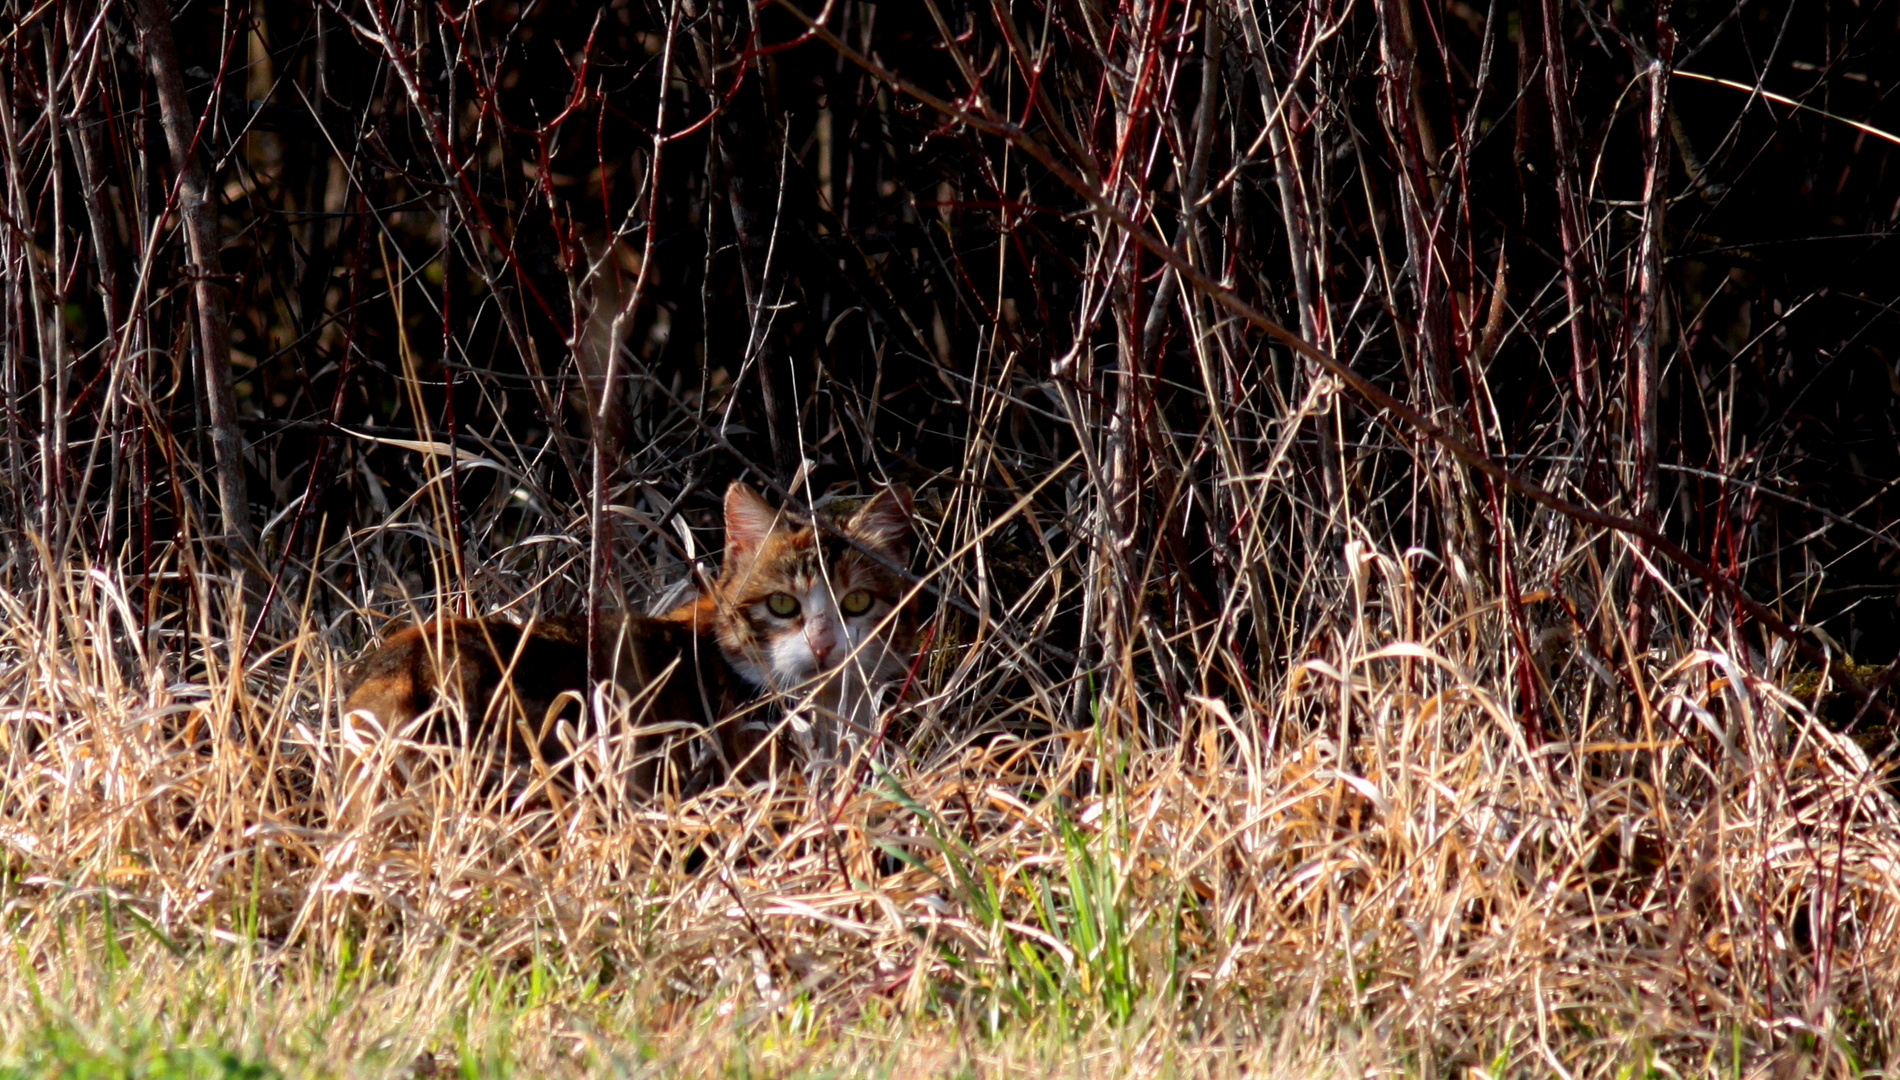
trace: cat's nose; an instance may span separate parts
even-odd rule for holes
[[[823,621],[815,621],[807,626],[807,637],[814,658],[821,668],[829,668],[831,661],[831,657],[838,647],[839,640],[834,627]]]

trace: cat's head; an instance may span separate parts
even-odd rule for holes
[[[887,488],[852,510],[822,516],[840,535],[834,535],[775,508],[745,482],[733,482],[724,498],[725,560],[714,587],[719,613],[714,627],[719,644],[736,671],[760,689],[787,691],[834,673],[850,684],[873,687],[903,676],[915,651],[915,623],[899,605],[908,588],[904,578],[861,550],[859,546],[902,568],[909,563],[912,522],[911,495],[904,487]]]

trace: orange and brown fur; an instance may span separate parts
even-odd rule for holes
[[[773,747],[736,714],[761,694],[787,698],[808,717],[816,755],[830,759],[870,727],[881,689],[904,674],[915,646],[912,619],[900,607],[905,581],[851,542],[899,566],[907,562],[911,515],[908,493],[898,488],[880,493],[853,512],[828,518],[841,537],[782,515],[748,486],[734,482],[725,496],[726,553],[721,573],[698,598],[660,616],[603,612],[597,621],[594,678],[609,681],[637,707],[632,719],[641,727],[688,726],[713,732],[726,769],[741,768],[748,780],[764,776]],[[586,618],[556,616],[517,626],[500,618],[441,620],[397,631],[358,664],[348,680],[345,717],[367,712],[383,729],[434,742],[499,744],[513,760],[559,765],[568,752],[557,736],[561,719],[573,723],[589,693]],[[657,752],[664,736],[649,736],[636,749],[643,762],[630,782],[643,792],[668,781],[661,768],[684,769],[687,754]]]

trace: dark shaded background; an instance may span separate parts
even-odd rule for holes
[[[1133,678],[1168,698],[1248,680],[1247,671],[1192,671],[1209,641],[1227,642],[1264,669],[1303,646],[1318,612],[1228,611],[1237,578],[1337,560],[1345,539],[1431,548],[1486,593],[1591,589],[1578,617],[1604,636],[1616,621],[1661,640],[1671,624],[1617,542],[1576,533],[1539,556],[1498,527],[1539,518],[1341,394],[1287,428],[1315,373],[1184,292],[1152,254],[1119,250],[1085,200],[1007,138],[979,132],[874,79],[779,6],[726,1],[467,4],[177,2],[172,23],[215,199],[257,568],[361,642],[348,611],[408,604],[379,585],[426,593],[443,550],[484,553],[611,519],[653,561],[685,554],[669,518],[710,526],[727,479],[789,484],[807,457],[811,492],[910,482],[930,512],[996,512],[1080,449],[1094,466],[1041,492],[1035,525],[1019,518],[989,540],[995,590],[1104,544],[1141,557],[1101,562],[1110,578],[1052,588],[1054,666],[1095,663],[1120,640],[1145,641]],[[1897,258],[1900,6],[1887,2],[1409,4],[1402,0],[1245,7],[1194,1],[846,2],[830,7],[829,30],[917,88],[1013,123],[1240,294],[1551,489],[1659,524],[1791,620],[1818,623],[1858,662],[1886,665],[1900,648]],[[20,589],[53,563],[119,561],[153,621],[194,602],[177,575],[205,570],[188,540],[219,535],[183,237],[161,217],[174,183],[144,49],[125,4],[6,2],[0,54],[6,97],[4,578]],[[613,232],[626,268],[651,253],[613,424],[594,432],[578,413],[571,291],[587,249]],[[1650,60],[1671,38],[1676,68],[1785,95],[1802,109],[1686,75],[1667,80],[1654,437],[1641,424],[1642,230]],[[495,463],[443,475],[407,441],[450,439]],[[1281,501],[1264,511],[1227,498],[1234,476],[1274,467]],[[547,569],[531,551],[471,587],[476,606]],[[1285,565],[1246,566],[1241,536],[1270,511]],[[945,580],[970,611],[994,609],[962,568]],[[550,605],[586,586],[559,560]],[[1045,60],[1037,70],[1011,55],[1011,32]],[[593,445],[614,465],[595,491]],[[1189,222],[1183,189],[1207,195]]]

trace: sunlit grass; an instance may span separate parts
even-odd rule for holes
[[[1166,741],[1111,736],[1113,702],[1093,728],[1030,739],[997,734],[973,744],[927,733],[852,775],[632,803],[611,782],[526,801],[481,780],[460,750],[410,747],[411,781],[358,820],[337,815],[335,656],[309,643],[291,684],[261,666],[243,696],[213,662],[189,683],[62,649],[22,621],[12,630],[4,842],[0,1065],[19,1076],[1000,1075],[1046,1069],[1091,1076],[1542,1074],[1748,1073],[1772,1063],[1847,1076],[1887,1043],[1900,891],[1900,817],[1861,751],[1713,650],[1641,669],[1653,741],[1596,737],[1599,721],[1576,718],[1577,738],[1532,744],[1493,694],[1473,681],[1496,609],[1436,633],[1434,646],[1379,639],[1374,615],[1351,627],[1360,644],[1310,660],[1272,700],[1196,699]],[[61,625],[109,634],[81,595]],[[595,776],[616,776],[624,741],[597,747]],[[944,682],[907,707],[949,708],[956,686]]]

